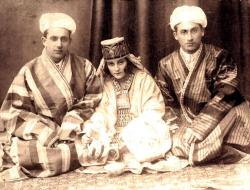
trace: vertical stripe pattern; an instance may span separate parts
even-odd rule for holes
[[[186,73],[179,51],[176,51],[160,61],[159,68],[155,78],[165,98],[166,106],[173,105],[168,110],[177,111],[175,115],[184,115],[186,119],[179,118],[183,123],[176,133],[173,138],[173,146],[172,150],[175,155],[188,158],[191,165],[206,162],[219,156],[222,150],[224,144],[228,144],[232,146],[237,146],[246,151],[250,151],[250,109],[248,103],[245,101],[237,90],[238,86],[237,66],[228,53],[224,50],[208,44],[204,44],[199,58],[193,69],[188,73]],[[197,139],[193,144],[189,144],[185,141],[184,137],[186,133],[187,127]],[[178,102],[173,104],[172,101]],[[183,124],[189,122],[189,124]]]

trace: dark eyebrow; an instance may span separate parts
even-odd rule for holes
[[[108,64],[114,64],[114,62],[112,61],[108,62],[106,63]]]
[[[49,35],[46,37],[51,38],[58,38],[58,36],[53,35]]]
[[[124,59],[121,59],[117,61],[119,62],[119,63],[124,61]]]

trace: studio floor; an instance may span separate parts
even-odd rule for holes
[[[126,189],[141,190],[139,189],[148,190],[154,189],[159,190],[177,190],[181,189],[188,190],[210,190],[215,189],[222,190],[226,189],[231,190],[246,190],[250,189],[250,163],[244,163],[246,164],[213,165],[194,167],[186,167],[180,171],[152,174],[148,174],[136,175],[129,172],[119,176],[109,176],[106,174],[86,174],[78,173],[74,171],[69,173],[54,177],[48,178],[35,178],[16,182],[0,183],[0,189],[3,190],[86,190],[97,190],[101,189],[110,190],[121,190]]]

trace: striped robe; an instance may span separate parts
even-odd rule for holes
[[[50,59],[44,50],[42,55],[25,64],[14,79],[9,89],[0,111],[0,118],[6,131],[5,152],[9,160],[7,161],[12,161],[14,166],[9,170],[10,172],[5,171],[6,178],[12,179],[19,178],[26,175],[36,177],[46,177],[56,175],[76,168],[80,166],[74,143],[74,139],[79,131],[80,132],[83,124],[92,114],[96,106],[101,99],[102,91],[100,80],[95,74],[96,71],[93,65],[86,59],[70,53],[65,59],[65,67],[62,72]]]
[[[217,158],[222,155],[225,145],[229,145],[237,148],[245,152],[249,151],[250,137],[250,118],[249,105],[240,94],[238,90],[237,69],[236,65],[227,51],[211,45],[203,44],[201,53],[193,69],[189,71],[185,65],[179,51],[174,52],[161,60],[159,64],[157,73],[155,78],[165,99],[166,111],[165,119],[180,126],[177,131],[173,136],[173,143],[172,152],[177,156],[185,157],[189,159],[190,164],[197,164],[206,162]],[[187,132],[191,132],[198,139],[193,143],[187,143],[184,137]]]

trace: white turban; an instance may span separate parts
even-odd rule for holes
[[[185,5],[183,6],[182,6],[175,8],[173,12],[170,17],[170,25],[172,30],[176,30],[173,28],[178,24],[182,22],[192,22],[200,24],[204,29],[207,25],[207,20],[206,16],[204,12],[200,7],[194,6],[189,6]]]
[[[76,29],[76,24],[72,17],[69,16],[69,15],[62,13],[46,13],[41,16],[39,22],[40,26],[40,30],[43,34],[47,29],[52,28],[58,27],[60,28],[64,28],[70,31],[72,32],[70,33],[74,33]]]

